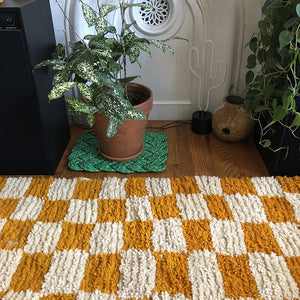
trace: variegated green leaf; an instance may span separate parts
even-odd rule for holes
[[[54,85],[52,86],[55,86],[61,83],[62,83],[62,82],[64,78],[63,72],[59,72],[55,74],[53,78],[52,84]]]
[[[112,58],[112,54],[107,50],[97,49],[93,49],[92,48],[91,53],[97,55],[99,58],[110,59]]]
[[[123,100],[127,103],[128,103],[128,101],[124,99],[124,96],[125,92],[124,88],[121,84],[116,82],[114,85],[113,89],[112,90],[113,94],[117,96],[120,100],[120,101],[124,101]]]
[[[129,59],[132,64],[136,62],[137,62],[138,59],[140,55],[140,50],[137,46],[133,46],[128,53],[128,55]]]
[[[51,100],[56,99],[61,97],[77,83],[74,82],[64,82],[66,83],[61,83],[53,87],[48,96],[48,99]]]
[[[128,119],[145,120],[147,119],[147,116],[141,111],[137,109],[133,108],[127,112],[127,117]]]
[[[104,17],[107,16],[110,12],[114,11],[119,7],[112,5],[108,4],[105,4],[101,5],[101,6],[99,10],[100,15]]]
[[[97,109],[95,108],[91,105],[87,103],[80,99],[72,97],[69,97],[65,99],[66,102],[69,107],[78,114],[89,114],[97,112]]]
[[[127,35],[125,35],[123,40],[124,40],[125,47],[128,48],[133,47],[131,46],[135,45],[137,38],[134,32],[132,32],[128,33]]]
[[[116,42],[117,41],[113,38],[107,38],[105,41],[106,43],[109,47],[110,48],[114,46]]]
[[[104,85],[93,83],[90,87],[92,91],[94,96],[96,97],[98,95],[102,94],[106,88]]]
[[[87,49],[87,48],[86,44],[81,41],[79,41],[71,43],[72,49],[72,51],[77,52],[75,51],[79,51],[81,52]]]
[[[122,65],[121,65],[113,60],[112,59],[109,63],[109,68],[110,72],[117,72],[121,70],[122,69]]]
[[[147,53],[151,56],[151,52],[149,46],[147,44],[142,42],[139,42],[135,45],[138,47],[143,51]]]
[[[117,29],[113,26],[108,26],[105,28],[105,32],[108,33],[116,33],[117,31]]]
[[[68,82],[66,81],[71,81],[72,79],[73,69],[72,69],[67,66],[60,72],[63,74],[63,81]]]
[[[86,117],[86,119],[88,123],[91,127],[93,126],[95,121],[95,117],[94,114],[87,114]]]
[[[90,111],[86,103],[85,103],[81,100],[77,98],[71,97],[69,97],[65,99],[65,100],[69,109],[70,107],[72,112],[76,112],[76,114],[86,114],[90,113]]]
[[[65,62],[61,60],[51,59],[52,60],[48,59],[50,60],[45,60],[35,66],[34,69],[38,69],[39,68],[48,66],[52,66],[53,70],[63,70],[65,65]]]
[[[94,36],[96,35],[87,34],[89,35],[84,36],[84,38],[82,39],[87,40],[91,40],[96,37]]]
[[[118,129],[119,123],[116,119],[111,118],[108,123],[107,133],[107,137],[110,138],[112,138],[116,133]]]
[[[170,53],[174,54],[174,51],[166,42],[158,40],[151,40],[150,42],[164,53],[165,53],[167,49]]]
[[[128,108],[129,110],[131,106],[127,106],[114,95],[110,93],[106,93],[98,96],[96,102],[97,100],[98,105],[98,107],[101,102],[101,107],[103,107],[106,116],[111,119],[112,118],[119,119],[120,123],[124,121],[127,115]]]
[[[107,21],[103,18],[98,18],[95,23],[95,28],[97,33],[99,34],[104,32],[106,27],[107,27]]]
[[[84,17],[84,18],[87,23],[89,27],[94,26],[96,23],[98,18],[97,17],[97,13],[88,5],[82,1],[81,0],[82,6],[82,10]]]
[[[83,83],[78,83],[77,86],[80,92],[86,99],[91,101],[93,97],[93,92],[89,86]]]
[[[151,10],[152,6],[151,5],[144,3],[125,3],[124,6],[124,8],[135,7],[139,7],[145,9],[150,8]]]
[[[95,83],[99,83],[99,79],[98,75],[99,75],[93,67],[94,66],[86,62],[82,62],[77,65],[77,74],[81,77],[87,81],[89,81]]]
[[[65,58],[66,53],[66,49],[65,46],[60,43],[58,44],[57,45],[55,49],[55,55],[56,57],[54,58],[60,57]]]
[[[110,45],[107,44],[106,41],[101,40],[103,39],[98,39],[97,37],[89,41],[89,47],[92,49],[98,49],[104,51],[110,51]]]

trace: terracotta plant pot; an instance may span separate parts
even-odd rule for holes
[[[99,151],[102,156],[113,161],[127,161],[135,158],[141,154],[144,148],[143,140],[147,124],[147,120],[139,120],[125,119],[124,123],[120,125],[116,134],[111,138],[107,138],[106,133],[109,119],[104,114],[95,114],[95,123],[93,128],[99,144]],[[153,105],[153,93],[149,88],[143,85],[135,83],[128,83],[128,94],[139,96],[146,101],[142,103],[134,106],[134,108],[138,109],[144,112],[148,117]]]
[[[241,140],[245,138],[250,135],[253,130],[255,123],[245,111],[243,103],[243,98],[233,95],[229,95],[223,99],[224,106],[215,112],[212,119],[212,128],[215,135],[219,138],[226,141],[233,142]]]

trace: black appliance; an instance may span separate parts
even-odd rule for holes
[[[47,174],[54,174],[70,137],[68,120],[66,114],[65,104],[62,98],[49,103],[47,96],[51,89],[52,75],[47,68],[38,69],[34,73],[32,70],[35,65],[43,60],[50,58],[56,44],[54,33],[49,0],[5,0],[0,6],[0,174],[14,175]]]

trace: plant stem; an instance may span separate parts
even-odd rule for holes
[[[120,0],[120,9],[122,24],[121,32],[120,37],[121,40],[124,41],[123,37],[124,38],[126,30],[125,13],[126,8],[124,6],[124,1],[122,0]],[[123,74],[124,78],[127,78],[127,70],[126,53],[125,44],[123,43],[123,64]],[[127,83],[126,81],[124,84],[125,96],[125,97],[128,101]]]
[[[59,4],[58,0],[55,0],[55,1],[57,4],[59,8],[63,14],[65,19],[66,19],[69,24],[69,25],[72,29],[74,33],[79,40],[86,45],[85,41],[82,39],[80,37],[76,31],[75,30],[73,25],[69,19],[67,15],[66,15],[64,10],[60,3]]]

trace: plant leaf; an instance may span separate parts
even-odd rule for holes
[[[63,73],[61,72],[59,72],[55,74],[53,78],[52,84],[54,85],[52,86],[55,86],[61,83],[62,83],[62,82],[64,78]]]
[[[99,79],[95,71],[94,70],[93,65],[90,64],[86,62],[82,62],[77,65],[77,74],[83,78],[84,79],[88,81],[95,82],[93,83],[98,83],[99,81]]]
[[[108,76],[103,73],[101,73],[97,70],[92,67],[94,66],[86,62],[82,62],[77,65],[77,71],[76,73],[81,77],[87,81],[94,83],[101,84],[105,85],[109,87],[114,87],[114,85],[109,76]]]
[[[127,118],[129,119],[142,120],[146,120],[147,118],[147,116],[141,111],[137,109],[134,108],[130,110],[127,113]]]
[[[285,28],[287,29],[294,26],[298,21],[299,23],[299,17],[296,17],[292,18],[288,19],[288,20],[284,25]]]
[[[293,127],[299,127],[300,125],[300,113],[298,112],[297,111],[294,119],[293,122],[290,127],[292,128]]]
[[[83,51],[87,49],[86,45],[81,41],[79,41],[71,43],[72,47],[72,50],[75,51]]]
[[[119,100],[119,98],[114,94],[108,92],[104,94],[98,95],[96,99],[98,108],[100,104],[101,109],[103,109],[106,116],[111,119],[113,118],[119,120],[119,123],[123,123],[126,117],[128,109],[130,109],[130,105],[126,106],[127,102],[126,100],[126,104]]]
[[[250,70],[249,70],[246,75],[246,83],[247,85],[251,83],[253,81],[254,77],[254,72]]]
[[[87,123],[92,127],[93,126],[95,121],[95,117],[94,114],[87,114],[86,117]]]
[[[52,66],[53,70],[57,70],[58,71],[63,70],[65,66],[65,62],[61,60],[55,59],[48,59],[50,60],[45,60],[40,63],[36,65],[35,64],[34,70],[39,68],[48,66]]]
[[[278,62],[277,61],[276,66],[279,70],[284,71],[284,69],[282,65]]]
[[[100,7],[99,12],[102,17],[105,17],[106,16],[113,11],[115,11],[118,7],[114,5],[106,4],[102,4]]]
[[[112,138],[116,133],[118,129],[119,123],[116,119],[110,118],[109,122],[108,123],[107,132],[107,136],[108,138]]]
[[[96,113],[97,111],[97,109],[96,108],[80,99],[72,97],[69,97],[65,99],[65,100],[67,104],[72,110],[73,111],[77,113],[75,114],[87,114]]]
[[[129,59],[132,64],[136,62],[137,62],[138,59],[140,55],[140,51],[139,46],[138,48],[135,44],[135,46],[131,47],[129,51],[128,50],[128,55]]]
[[[66,83],[61,83],[53,87],[48,96],[48,99],[51,100],[59,98],[63,96],[65,92],[66,92],[72,88],[76,83],[77,82],[64,82]]]
[[[247,63],[247,68],[249,69],[253,69],[256,65],[256,56],[253,54],[252,54],[248,56]]]
[[[296,6],[296,12],[299,18],[300,16],[300,4],[299,2]]]
[[[267,99],[273,94],[274,90],[274,86],[270,84],[268,83],[270,82],[266,82],[265,86],[263,90],[263,93],[264,95]]]
[[[264,140],[262,144],[262,147],[267,148],[271,146],[271,140],[269,139],[265,140]]]
[[[103,18],[98,18],[98,19],[95,24],[95,28],[97,33],[99,34],[103,34],[105,30],[107,27],[107,21]]]
[[[91,101],[93,97],[93,92],[92,90],[87,84],[83,83],[78,83],[77,86],[79,90],[83,97],[87,98],[86,99]]]
[[[112,72],[117,72],[121,70],[122,70],[122,65],[121,65],[113,60],[111,60],[108,65],[109,65],[109,70]]]
[[[151,9],[152,7],[151,5],[144,3],[125,3],[124,6],[124,8],[135,7],[140,7],[144,9],[148,9],[147,8]]]
[[[280,50],[290,43],[291,41],[292,43],[293,38],[293,34],[289,31],[287,30],[282,31],[279,35],[279,42],[280,46],[279,50]]]
[[[253,37],[250,41],[249,46],[252,52],[255,53],[256,53],[257,49],[257,45],[258,41],[257,37]]]
[[[103,51],[107,51],[110,52],[110,46],[106,43],[107,42],[100,39],[96,36],[96,37],[90,40],[88,45],[91,49],[95,49]]]
[[[159,49],[164,53],[165,53],[167,49],[171,54],[174,54],[174,52],[172,48],[164,41],[156,40],[150,40],[150,43],[157,47]]]
[[[105,50],[97,49],[93,49],[92,48],[91,53],[97,55],[99,58],[110,59],[112,58],[112,54],[109,51]]]
[[[143,51],[147,53],[151,56],[151,52],[149,47],[146,43],[142,42],[139,42],[135,45],[138,47]]]
[[[258,106],[256,107],[255,108],[255,112],[258,113],[269,109],[269,107],[267,106]]]
[[[266,60],[267,54],[265,49],[259,49],[257,53],[257,59],[260,64],[261,64]]]
[[[83,11],[84,18],[87,23],[89,27],[93,26],[96,24],[98,17],[97,19],[97,14],[95,10],[94,10],[88,5],[82,1],[80,0],[82,4],[82,13]]]
[[[86,40],[91,40],[96,37],[96,35],[88,34],[89,35],[85,35],[83,39]]]
[[[274,123],[283,119],[286,115],[286,110],[281,106],[277,106],[276,109],[273,109],[273,118],[272,122]]]
[[[110,33],[116,33],[117,31],[117,29],[113,26],[108,26],[104,28],[105,32]]]
[[[121,78],[120,77],[119,82],[126,83],[130,82],[136,79],[137,78],[141,77],[139,76],[130,76],[132,77]]]
[[[287,111],[292,101],[293,96],[292,96],[291,92],[287,90],[288,91],[285,91],[282,98],[283,104],[283,108]]]

